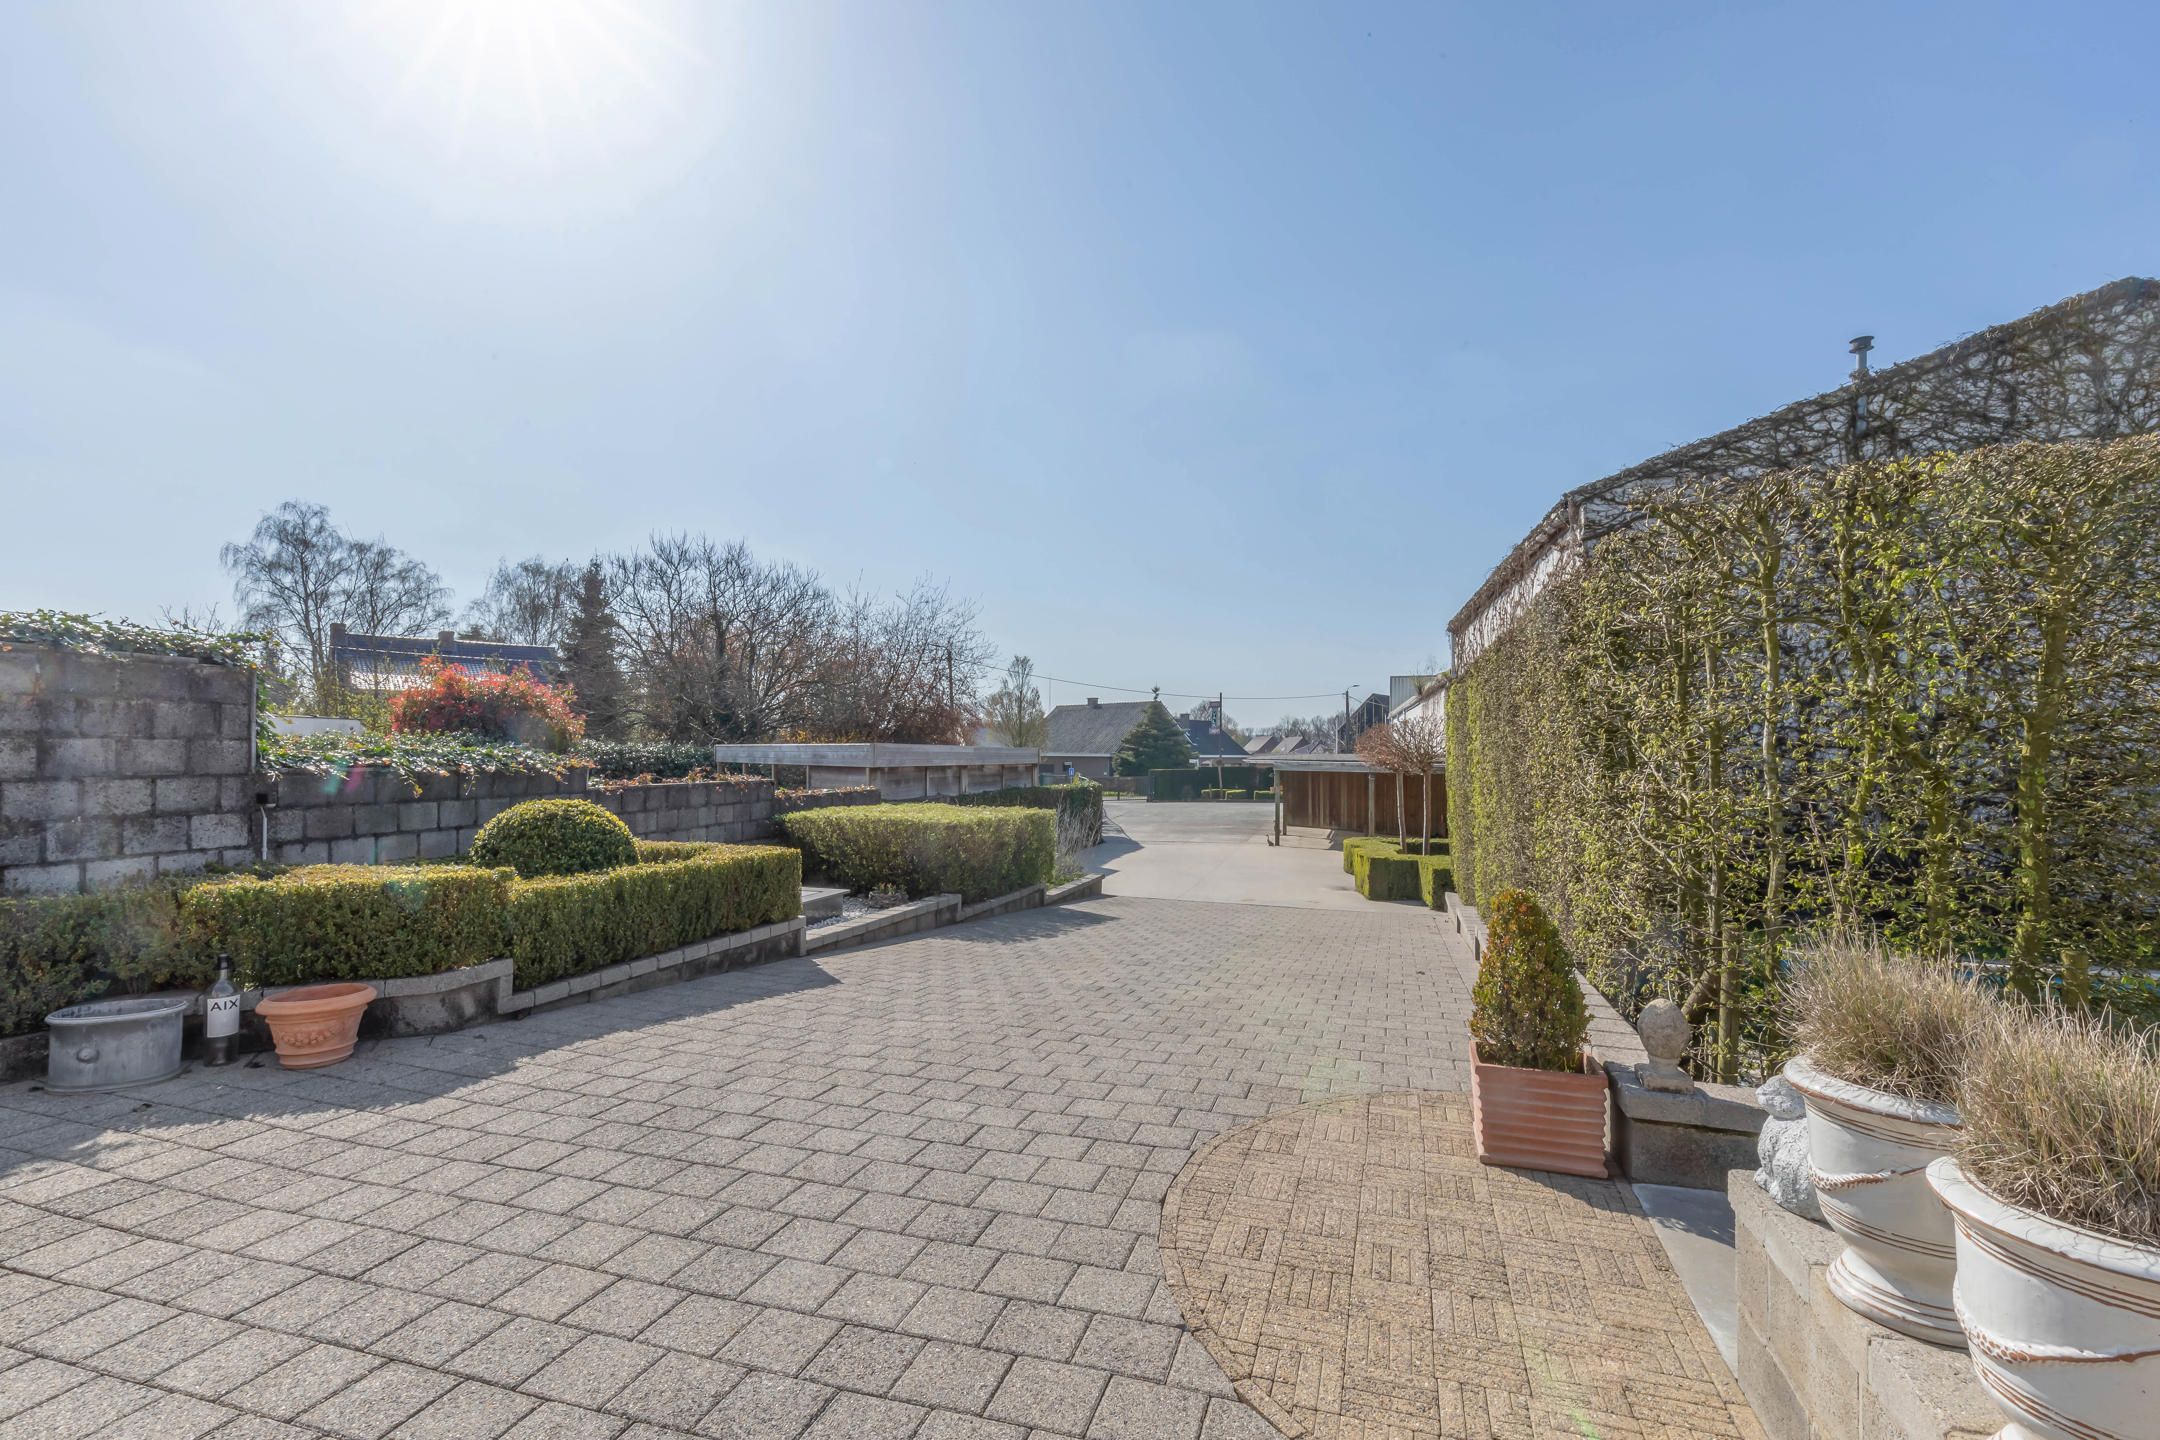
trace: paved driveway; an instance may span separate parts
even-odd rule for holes
[[[1324,1094],[1464,1088],[1462,959],[1439,917],[1411,906],[1345,912],[1114,896],[1082,905],[1005,917],[822,960],[786,962],[433,1040],[383,1041],[330,1072],[200,1071],[135,1094],[82,1098],[0,1087],[0,1426],[8,1435],[128,1437],[636,1437],[1172,1437],[1226,1440],[1271,1434],[1177,1321],[1156,1250],[1162,1196],[1199,1141]],[[1280,901],[1296,883],[1277,862],[1335,867],[1335,857],[1225,839],[1178,842],[1133,819],[1149,851],[1250,851],[1154,875],[1217,892],[1276,876]],[[1146,863],[1116,868],[1113,891],[1148,875]]]
[[[1094,867],[1105,871],[1107,894],[1236,904],[1371,911],[1341,868],[1341,855],[1308,835],[1281,846],[1269,845],[1273,807],[1255,802],[1152,803],[1115,798],[1106,802],[1106,840],[1089,858]]]

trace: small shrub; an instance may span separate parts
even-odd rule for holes
[[[1445,892],[1453,888],[1452,863],[1444,842],[1434,841],[1431,854],[1418,854],[1419,842],[1411,841],[1406,849],[1390,838],[1376,837],[1350,837],[1343,842],[1344,870],[1353,875],[1358,892],[1369,900],[1422,900],[1429,908],[1442,909]]]
[[[522,670],[504,674],[471,674],[432,655],[422,661],[423,684],[397,694],[390,704],[390,721],[393,732],[464,733],[517,742],[552,752],[564,752],[583,737],[584,721],[571,707],[571,692],[551,686]]]
[[[884,910],[896,908],[908,903],[908,897],[904,891],[895,886],[879,886],[870,890],[865,898],[868,905],[872,910]]]
[[[181,929],[200,983],[207,983],[211,962],[219,951],[231,953],[237,982],[252,986],[421,976],[472,965],[500,954],[511,871],[460,865],[392,866],[314,865],[263,878],[240,876],[211,880],[180,893]]]
[[[2160,1245],[2160,1057],[2152,1034],[2066,1011],[1995,1007],[1969,1047],[1960,1088],[1959,1160],[1970,1178],[1998,1199],[2055,1220],[2145,1247]]]
[[[1913,1100],[1944,1104],[1955,1103],[1959,1073],[1993,1003],[1973,982],[1962,978],[1945,962],[1890,955],[1874,938],[1833,933],[1796,948],[1793,971],[1784,989],[1785,1018],[1795,1044],[1817,1068],[1838,1079]]]
[[[1589,1021],[1586,1000],[1555,926],[1532,895],[1520,890],[1506,890],[1493,898],[1488,917],[1488,935],[1473,992],[1472,1034],[1483,1063],[1560,1072],[1579,1071]]]
[[[475,866],[508,866],[524,878],[585,873],[633,864],[638,860],[637,842],[626,824],[617,816],[592,801],[569,798],[526,800],[508,808],[479,829],[471,846],[470,859]]]
[[[575,746],[574,755],[591,765],[597,778],[612,780],[629,780],[644,776],[656,779],[681,779],[712,770],[715,764],[712,747],[684,742],[648,741],[601,741],[588,739]]]
[[[803,857],[788,847],[648,842],[639,847],[641,863],[599,871],[514,880],[507,888],[506,949],[515,962],[517,987],[526,988],[799,915]]]
[[[881,886],[897,886],[913,898],[955,892],[971,903],[1051,880],[1055,862],[1055,826],[1048,811],[1001,807],[974,809],[934,803],[918,803],[820,809],[783,815],[780,822],[789,839],[803,850],[805,869],[861,894]]]
[[[41,1029],[45,1015],[62,1006],[98,999],[116,991],[141,991],[171,985],[206,983],[180,939],[179,887],[168,882],[79,895],[28,897],[0,900],[0,1036]]]

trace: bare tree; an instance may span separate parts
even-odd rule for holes
[[[644,552],[609,558],[607,593],[616,618],[639,717],[647,728],[664,738],[699,741],[734,741],[800,734],[813,717],[812,697],[824,672],[835,628],[835,604],[815,574],[788,564],[759,562],[742,542],[721,545],[701,535],[656,535]]]
[[[1418,775],[1422,783],[1422,850],[1430,854],[1432,837],[1432,784],[1434,776],[1444,763],[1445,745],[1445,726],[1436,711],[1429,707],[1421,707],[1388,724],[1391,748],[1402,769],[1400,773]]]
[[[1016,655],[1012,659],[1004,682],[984,700],[984,719],[988,728],[1006,745],[1039,748],[1047,744],[1048,736],[1047,718],[1039,691],[1033,683],[1034,665],[1029,657]]]
[[[1354,753],[1369,766],[1392,774],[1395,781],[1399,847],[1406,844],[1405,795],[1406,768],[1403,756],[1396,743],[1395,727],[1385,721],[1368,727],[1357,736]]]
[[[813,727],[818,738],[950,744],[962,740],[974,712],[977,683],[993,652],[977,629],[974,605],[954,599],[947,588],[925,579],[888,600],[853,591],[839,607],[837,632],[826,657],[826,668]]]
[[[414,635],[433,631],[448,622],[450,593],[432,567],[379,540],[349,542],[350,563],[337,617],[351,629],[365,634]]]
[[[551,562],[537,555],[514,562],[500,561],[490,577],[482,596],[466,607],[466,623],[487,639],[518,644],[560,646],[567,638],[572,617],[577,613],[584,567],[568,559]]]
[[[253,629],[274,632],[286,657],[280,668],[304,667],[303,680],[320,690],[330,677],[329,627],[343,616],[343,599],[351,580],[354,558],[350,541],[333,523],[325,506],[290,499],[262,517],[246,541],[224,545],[220,561],[234,577],[234,596],[244,624]]]

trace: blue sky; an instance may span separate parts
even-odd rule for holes
[[[2125,274],[2160,272],[2154,11],[2144,5],[1856,5],[676,4],[669,0],[452,0],[357,0],[348,4],[19,2],[0,9],[0,343],[0,608],[45,605],[154,618],[160,607],[231,601],[215,551],[288,496],[425,557],[466,598],[498,558],[633,546],[656,529],[704,530],[881,590],[930,574],[976,600],[1000,650],[1030,653],[1064,700],[1125,685],[1227,691],[1250,722],[1445,656],[1445,620],[1560,490],[1841,380],[1847,336],[1871,330],[1884,364]]]

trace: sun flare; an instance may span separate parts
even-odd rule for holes
[[[355,30],[396,69],[382,101],[383,119],[393,127],[422,126],[454,154],[475,148],[528,150],[548,163],[575,154],[604,154],[653,138],[679,114],[688,77],[706,62],[693,46],[636,0],[382,0],[358,13]]]

